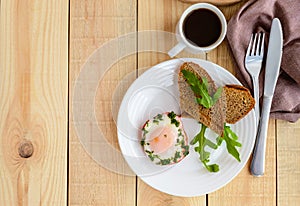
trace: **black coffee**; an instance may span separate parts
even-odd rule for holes
[[[197,9],[199,10],[195,10],[187,16],[183,24],[183,31],[186,38],[194,44],[200,47],[206,47],[211,45],[217,41],[221,34],[222,27],[221,22],[219,18],[213,11],[206,9]]]

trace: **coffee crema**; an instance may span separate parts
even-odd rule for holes
[[[216,13],[210,10],[201,8],[193,11],[186,18],[183,23],[183,32],[185,36],[190,42],[190,43],[200,47],[205,47],[209,46],[213,44],[218,40],[221,35],[222,29],[222,25],[220,20]]]

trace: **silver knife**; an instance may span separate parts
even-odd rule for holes
[[[266,141],[268,126],[270,112],[273,96],[279,73],[281,62],[283,42],[283,37],[281,24],[278,18],[273,18],[270,34],[265,71],[264,93],[262,109],[261,114],[256,141],[253,157],[250,168],[252,175],[257,176],[262,176],[264,173],[265,157],[266,145]]]

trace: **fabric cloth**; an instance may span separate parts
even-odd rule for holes
[[[250,76],[246,70],[244,64],[245,55],[250,39],[252,33],[262,31],[266,33],[265,44],[265,48],[266,50],[272,19],[276,17],[281,21],[283,32],[283,53],[279,78],[276,87],[271,109],[271,118],[281,119],[293,122],[297,121],[300,117],[300,0],[250,0],[229,20],[228,25],[227,38],[236,62],[236,70],[239,80],[247,87],[252,89],[252,81]],[[263,96],[264,78],[264,68],[262,68],[259,79],[260,81],[260,97]],[[262,99],[261,97],[260,102],[262,105]],[[265,49],[265,55],[267,52]],[[265,60],[263,64],[265,66]]]

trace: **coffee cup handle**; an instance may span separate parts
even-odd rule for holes
[[[186,46],[184,43],[180,42],[178,44],[171,49],[168,53],[168,55],[172,58],[182,51]]]

